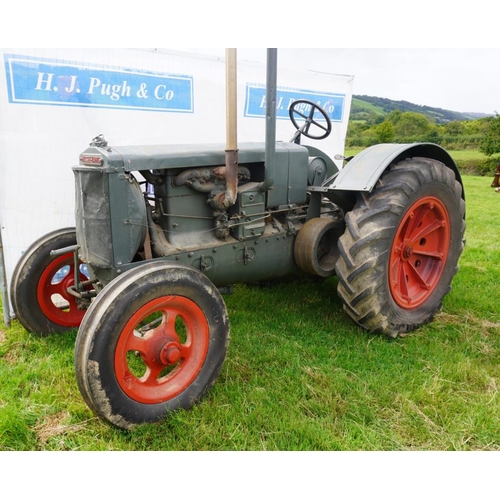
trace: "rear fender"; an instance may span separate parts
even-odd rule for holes
[[[389,165],[402,159],[414,157],[425,157],[434,159],[443,163],[453,170],[457,180],[462,186],[462,198],[465,199],[462,180],[458,169],[453,159],[442,147],[431,143],[415,143],[411,144],[378,144],[365,149],[348,162],[333,181],[327,187],[329,191],[362,191],[371,192],[378,180]]]

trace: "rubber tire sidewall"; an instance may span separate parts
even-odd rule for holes
[[[190,408],[199,401],[214,383],[219,374],[226,355],[229,338],[229,323],[225,304],[218,290],[202,273],[191,267],[164,261],[146,263],[128,271],[108,284],[92,303],[80,327],[75,346],[75,363],[78,385],[84,399],[95,414],[117,427],[129,429],[140,423],[151,423],[165,418],[167,414],[180,408]],[[124,327],[132,315],[140,308],[153,299],[167,295],[180,295],[194,301],[202,310],[208,323],[209,333],[208,351],[202,367],[193,382],[180,394],[165,402],[153,404],[144,404],[131,399],[120,387],[114,369],[114,357],[117,344]]]
[[[70,327],[58,324],[48,319],[40,307],[37,296],[38,284],[42,274],[48,266],[55,258],[50,256],[50,252],[76,244],[76,228],[64,228],[49,233],[43,236],[30,245],[16,265],[12,276],[10,290],[10,297],[15,316],[25,329],[40,336],[46,336],[53,333],[63,333],[76,327]]]

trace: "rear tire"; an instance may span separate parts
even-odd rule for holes
[[[229,326],[226,306],[216,287],[201,273],[193,268],[166,261],[152,261],[132,269],[112,281],[101,291],[88,310],[79,330],[75,347],[75,365],[78,385],[83,398],[96,415],[113,425],[126,429],[142,423],[151,423],[166,417],[168,413],[180,408],[188,409],[201,399],[214,383],[219,374],[226,355],[229,338]]]
[[[465,204],[460,183],[456,179],[453,171],[437,160],[426,158],[414,158],[402,161],[389,167],[381,177],[371,193],[358,193],[355,208],[346,214],[346,231],[339,241],[340,256],[336,268],[338,279],[338,293],[344,304],[344,309],[360,326],[374,333],[384,333],[392,337],[411,331],[430,321],[442,305],[443,298],[451,289],[451,282],[458,269],[458,261],[464,247],[465,217]]]

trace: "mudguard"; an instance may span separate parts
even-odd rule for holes
[[[346,164],[335,179],[327,186],[328,190],[341,191],[371,191],[380,177],[388,166],[392,163],[405,158],[416,157],[423,157],[432,158],[442,162],[453,170],[458,181],[463,186],[459,171],[454,161],[448,153],[438,145],[430,143],[392,144],[380,144],[372,146],[362,151]]]

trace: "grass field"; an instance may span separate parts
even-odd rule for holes
[[[29,334],[14,320],[10,327],[0,326],[0,450],[500,450],[500,243],[499,232],[500,194],[490,188],[490,178],[465,176],[464,180],[467,200],[467,244],[452,289],[435,321],[407,337],[394,340],[364,332],[350,321],[337,298],[335,276],[318,285],[307,282],[282,283],[271,287],[235,286],[235,294],[225,297],[231,324],[231,339],[227,359],[217,383],[205,399],[191,411],[179,411],[160,424],[142,426],[133,432],[118,430],[95,418],[80,396],[74,375],[73,350],[76,332],[41,339]]]
[[[475,149],[471,149],[469,150],[448,150],[449,153],[455,161],[482,161],[488,158],[488,157],[479,151]],[[349,156],[354,155],[366,148],[350,148],[345,150],[345,156]]]

